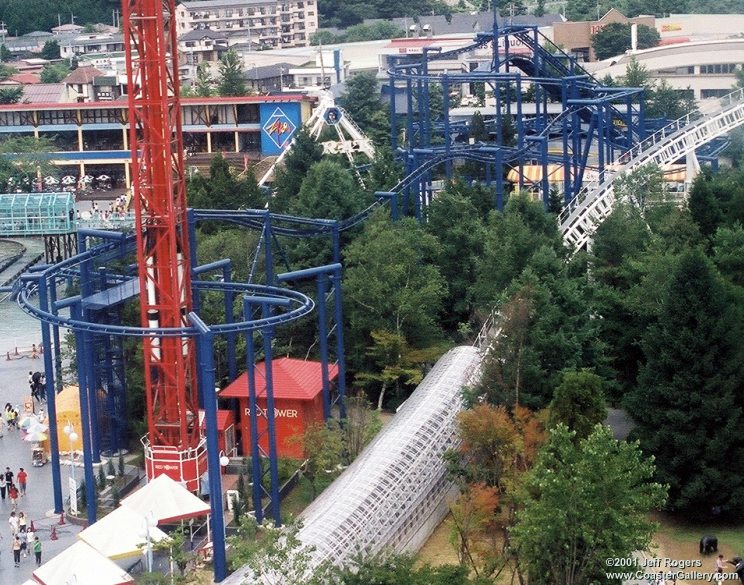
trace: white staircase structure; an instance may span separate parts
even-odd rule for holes
[[[353,166],[355,154],[364,153],[370,160],[374,159],[375,151],[372,142],[344,109],[336,105],[333,95],[328,90],[320,90],[318,105],[305,123],[305,127],[315,140],[319,139],[324,128],[329,125],[334,128],[339,140],[327,141],[322,143],[324,154],[345,154]],[[273,175],[276,167],[283,159],[294,145],[294,138],[258,182],[259,186],[265,184]],[[341,114],[336,116],[334,123],[329,123],[329,112],[334,110]]]
[[[688,115],[666,126],[632,148],[619,159],[620,165],[611,171],[605,171],[598,180],[587,184],[569,203],[559,216],[559,225],[565,244],[575,251],[587,246],[600,223],[609,216],[616,200],[613,183],[616,178],[648,164],[666,165],[694,153],[696,149],[744,124],[744,89],[740,89],[720,99],[720,108],[710,113]]]

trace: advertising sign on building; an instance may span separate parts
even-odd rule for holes
[[[261,133],[261,155],[278,155],[288,146],[301,123],[299,103],[263,103],[260,107]]]

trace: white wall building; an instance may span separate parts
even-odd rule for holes
[[[251,42],[266,47],[282,47],[305,46],[309,44],[310,35],[318,29],[317,0],[196,0],[179,3],[176,11],[178,36],[190,31],[207,29],[224,32],[229,36],[235,34],[249,38]]]

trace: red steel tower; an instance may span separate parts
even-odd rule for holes
[[[187,315],[191,308],[191,284],[188,239],[182,129],[177,58],[175,0],[123,0],[124,33],[126,53],[130,126],[129,137],[131,150],[140,292],[141,324],[156,333],[164,328],[188,327]],[[164,474],[186,483],[189,489],[196,490],[199,476],[206,470],[205,443],[200,434],[193,339],[186,336],[154,336],[144,338],[144,352],[148,434],[144,439],[147,474],[149,478]]]

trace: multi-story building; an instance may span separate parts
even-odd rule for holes
[[[305,46],[309,44],[310,35],[318,29],[317,0],[196,0],[180,2],[176,10],[178,36],[193,30],[209,30],[224,32],[229,38],[234,36],[248,39],[249,42],[261,47],[282,47]]]
[[[0,106],[0,142],[13,137],[49,138],[54,146],[50,157],[62,176],[106,175],[113,179],[114,187],[130,187],[129,115],[127,101],[13,104]],[[251,164],[265,157],[278,155],[286,148],[294,134],[310,115],[314,99],[298,94],[284,94],[279,96],[266,96],[182,99],[182,116],[187,162],[190,166],[208,164],[213,153],[222,153],[229,159],[244,165]]]

